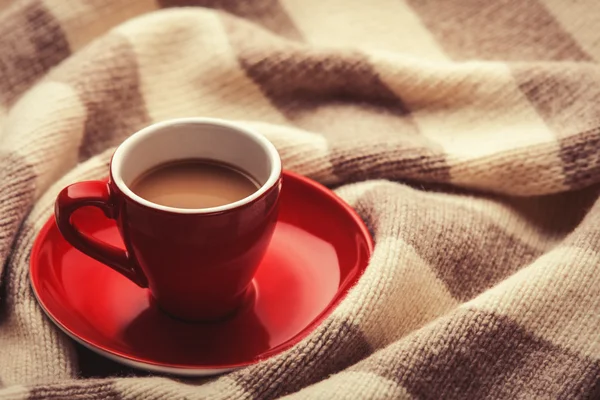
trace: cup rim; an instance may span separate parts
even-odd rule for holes
[[[111,179],[120,191],[127,197],[144,206],[161,211],[180,214],[208,214],[219,213],[235,209],[251,203],[261,197],[279,182],[282,171],[281,159],[278,152],[274,145],[263,135],[237,123],[217,118],[197,117],[185,117],[165,120],[149,125],[139,130],[124,140],[116,149],[111,159],[110,170]],[[121,175],[114,172],[119,171],[124,157],[131,146],[163,129],[179,124],[208,125],[216,126],[234,130],[247,136],[257,143],[264,149],[270,160],[271,170],[267,181],[256,191],[250,195],[237,201],[220,206],[204,208],[182,208],[167,206],[155,203],[145,199],[133,192],[125,183]]]

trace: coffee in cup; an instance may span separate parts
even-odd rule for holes
[[[250,195],[260,187],[255,179],[247,173],[232,166],[210,160],[194,159],[170,162],[160,165],[143,174],[132,183],[131,188],[134,193],[154,203],[172,207],[194,209],[220,206],[240,200]]]

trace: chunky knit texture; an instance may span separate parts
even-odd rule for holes
[[[600,91],[600,2],[560,0],[324,0],[84,0],[1,0],[0,21],[0,399],[70,398],[151,399],[189,398],[304,399],[412,398],[421,399],[600,399]],[[57,191],[69,182],[104,177],[111,152],[125,137],[149,123],[180,116],[209,116],[238,120],[262,132],[279,148],[285,167],[330,186],[358,211],[373,233],[376,245],[368,270],[337,309],[314,333],[285,353],[242,370],[211,379],[187,380],[147,374],[117,365],[78,347],[49,322],[35,301],[28,282],[29,255],[36,233],[50,216]]]

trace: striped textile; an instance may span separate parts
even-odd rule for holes
[[[600,80],[600,2],[593,0],[377,0],[84,0],[0,0],[0,399],[169,399],[173,398],[318,399],[600,399]],[[55,194],[67,183],[104,176],[112,149],[128,135],[151,122],[181,116],[208,116],[239,120],[265,134],[280,150],[285,167],[328,185],[357,210],[375,236],[376,247],[368,269],[343,302],[315,332],[287,352],[253,366],[212,379],[187,380],[147,374],[121,367],[81,349],[49,323],[34,299],[28,283],[29,252],[36,234],[51,214]]]

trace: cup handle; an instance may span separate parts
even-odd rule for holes
[[[71,222],[71,215],[78,209],[85,206],[93,206],[101,209],[106,216],[111,219],[116,219],[116,214],[114,206],[111,200],[110,190],[106,182],[96,181],[86,181],[73,184],[64,188],[57,197],[55,204],[55,219],[60,232],[67,241],[77,249],[117,271],[144,289],[148,285],[146,277],[126,251],[96,239],[78,230]]]

